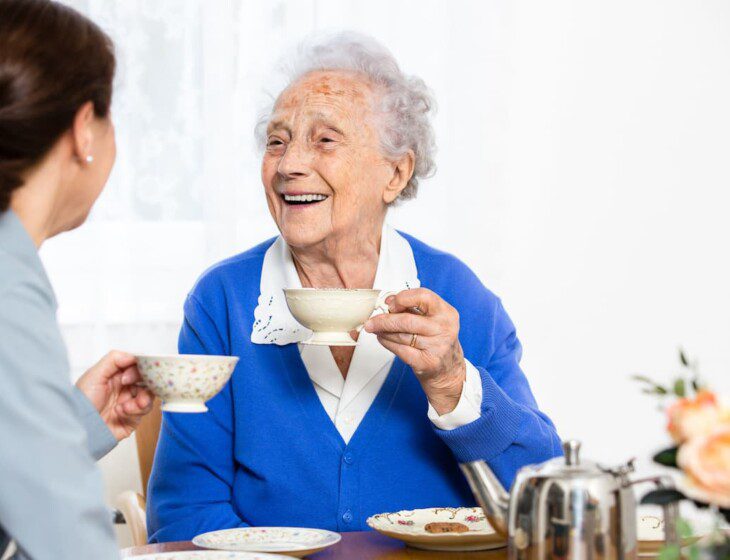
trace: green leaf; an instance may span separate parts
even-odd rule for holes
[[[652,379],[643,375],[635,374],[631,376],[632,379],[644,384],[649,387],[644,387],[643,392],[649,394],[654,394],[665,395],[669,393],[669,390],[653,381]]]
[[[686,520],[681,518],[677,520],[677,532],[680,538],[680,539],[684,540],[689,538],[693,536],[693,530],[691,524]]]
[[[680,346],[679,351],[679,355],[680,361],[683,366],[688,367],[689,365],[689,361],[683,350]]]
[[[686,385],[684,379],[679,378],[675,380],[673,388],[674,394],[682,398],[686,396]]]
[[[670,545],[672,546],[665,547],[660,551],[657,557],[658,560],[680,560],[680,547],[676,545]]]
[[[659,452],[653,456],[653,461],[659,464],[666,466],[673,467],[677,468],[677,455],[678,447],[674,447],[672,448],[666,449]]]
[[[637,381],[647,383],[652,385],[653,386],[656,384],[653,380],[646,376],[638,374],[635,374],[631,376],[631,378]]]

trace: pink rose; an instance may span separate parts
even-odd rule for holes
[[[694,497],[707,502],[717,504],[723,507],[730,507],[730,425],[724,423],[708,434],[691,439],[681,446],[677,458],[678,463],[688,476],[690,493]]]
[[[715,395],[708,391],[700,391],[694,399],[682,398],[671,405],[667,410],[668,422],[667,429],[676,443],[680,444],[689,439],[705,435],[711,431],[725,420],[725,412],[719,404]]]

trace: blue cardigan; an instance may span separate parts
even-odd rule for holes
[[[165,414],[148,490],[147,514],[150,542],[186,540],[206,531],[250,525],[316,527],[340,532],[366,530],[365,518],[380,512],[428,507],[474,505],[475,501],[456,463],[479,459],[486,459],[506,487],[510,485],[517,470],[525,464],[540,462],[560,454],[560,442],[551,420],[539,410],[519,364],[521,349],[513,324],[499,301],[460,260],[404,235],[412,247],[421,285],[436,292],[460,312],[460,339],[466,358],[479,369],[483,388],[482,416],[476,421],[448,432],[436,429],[427,418],[427,400],[411,368],[396,358],[383,386],[350,442],[345,444],[320,402],[295,345],[254,345],[250,338],[264,255],[273,239],[213,267],[201,277],[186,300],[179,342],[180,353],[237,355],[241,358],[230,382],[218,396],[208,402],[209,414]]]

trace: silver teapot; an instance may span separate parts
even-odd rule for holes
[[[525,466],[518,471],[510,493],[506,492],[488,465],[483,461],[462,464],[461,467],[478,502],[490,523],[496,531],[508,538],[508,555],[511,560],[635,559],[637,555],[637,523],[636,502],[632,485],[641,482],[652,482],[660,487],[672,487],[671,478],[657,477],[631,481],[628,476],[634,471],[633,460],[617,468],[607,468],[590,461],[580,461],[580,442],[571,439],[563,444],[564,456],[536,465]],[[665,537],[667,544],[677,543],[676,527],[677,504],[664,505]]]

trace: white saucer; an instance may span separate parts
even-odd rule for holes
[[[136,560],[291,560],[290,556],[261,553],[243,552],[215,551],[208,550],[206,551],[186,551],[146,554],[138,556],[128,557]]]
[[[314,332],[311,337],[301,343],[303,344],[329,346],[357,346],[357,341],[353,340],[349,333],[343,332]]]
[[[196,546],[218,550],[279,553],[297,557],[301,557],[316,553],[337,543],[341,540],[341,534],[319,529],[288,527],[249,527],[223,530],[205,533],[197,536],[192,541]]]

